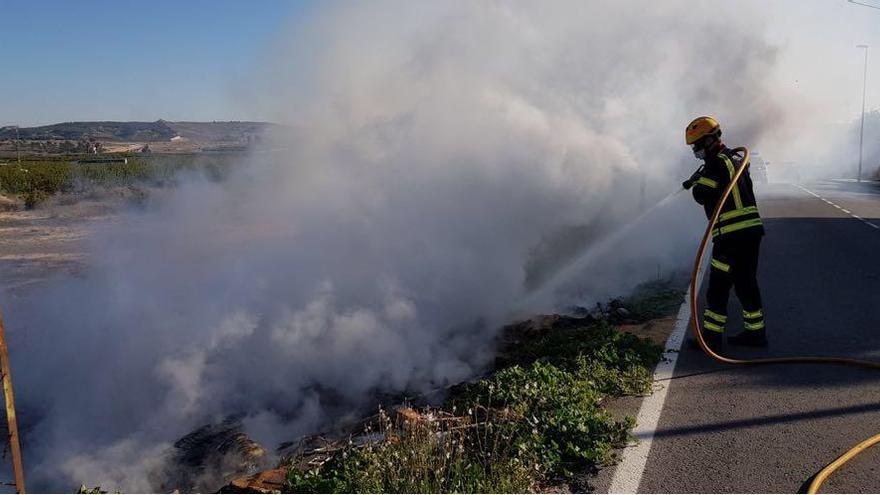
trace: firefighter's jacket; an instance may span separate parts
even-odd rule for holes
[[[746,235],[763,235],[764,231],[762,221],[759,214],[748,168],[746,168],[723,206],[717,223],[712,233],[713,242],[740,237]],[[693,197],[704,209],[708,218],[710,218],[721,195],[741,163],[741,157],[723,145],[706,157],[704,171],[693,187]]]

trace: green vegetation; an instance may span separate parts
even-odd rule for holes
[[[15,159],[8,159],[0,165],[0,193],[18,196],[24,200],[26,207],[31,208],[55,194],[85,192],[98,188],[122,187],[139,185],[161,187],[175,184],[182,172],[200,172],[215,180],[220,180],[227,175],[233,162],[241,155],[227,154],[211,155],[157,155],[146,157],[131,155],[114,155],[113,158],[125,158],[128,162],[92,163],[80,163],[79,160],[93,159],[94,155],[73,155],[61,157],[22,157],[21,164]]]
[[[675,314],[681,304],[685,293],[666,280],[661,279],[645,283],[636,288],[630,296],[620,300],[612,301],[612,304],[618,303],[622,306],[627,308],[638,318],[642,321]]]
[[[362,446],[350,444],[317,469],[308,470],[290,469],[287,477],[288,491],[300,493],[426,493],[451,492],[480,493],[528,491],[535,477],[536,468],[530,456],[520,454],[509,421],[486,419],[486,410],[471,410],[465,421],[393,421],[381,410],[374,432],[373,426],[367,427],[365,434],[377,433],[383,441],[369,442]]]
[[[631,418],[618,419],[602,407],[604,398],[649,393],[653,368],[662,356],[662,349],[649,341],[616,330],[607,319],[597,320],[560,317],[551,327],[509,349],[505,367],[475,383],[454,387],[443,408],[425,410],[422,421],[393,421],[382,411],[377,426],[371,423],[363,434],[368,437],[378,431],[380,440],[350,443],[317,468],[301,469],[303,459],[292,459],[288,476],[288,492],[522,492],[534,490],[538,485],[615,461],[614,448],[624,445],[635,420]],[[681,292],[671,288],[669,283],[657,282],[640,287],[630,299],[632,318],[642,321],[672,312],[681,301]]]
[[[103,490],[98,486],[90,488],[85,485],[81,485],[76,492],[78,494],[85,494],[92,495],[107,494],[108,492]]]
[[[632,419],[616,420],[600,406],[604,397],[645,394],[650,391],[653,368],[659,360],[663,350],[648,341],[616,330],[603,320],[588,326],[557,325],[535,341],[520,347],[514,360],[519,362],[459,391],[449,402],[459,407],[488,403],[507,408],[524,420],[513,424],[513,438],[522,451],[535,456],[543,475],[566,476],[575,470],[613,462],[613,448],[626,442],[629,429],[633,426]]]

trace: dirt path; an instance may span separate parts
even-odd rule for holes
[[[109,219],[113,215],[106,206],[97,202],[83,202],[71,205],[53,205],[28,211],[14,211],[0,212],[0,293],[7,297],[18,297],[30,287],[59,274],[77,274],[84,268],[86,259],[86,240],[92,226],[97,222]]]

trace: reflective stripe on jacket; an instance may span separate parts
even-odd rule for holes
[[[763,235],[764,231],[762,221],[760,217],[748,168],[746,168],[723,206],[713,234],[713,240],[728,237],[736,233]],[[704,174],[696,182],[693,188],[694,199],[703,206],[708,219],[711,215],[722,193],[729,183],[741,161],[741,157],[722,145],[716,152],[706,159]]]

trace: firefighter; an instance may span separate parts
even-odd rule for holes
[[[764,314],[757,277],[760,244],[765,231],[758,210],[748,167],[743,173],[723,206],[717,223],[712,233],[713,245],[706,307],[703,314],[703,336],[711,348],[717,352],[722,348],[723,337],[728,318],[727,308],[730,288],[734,288],[743,309],[744,331],[728,338],[728,344],[755,347],[767,347]],[[696,157],[705,163],[686,186],[693,184],[693,196],[710,218],[723,192],[744,158],[734,153],[721,142],[721,127],[713,117],[702,116],[693,120],[686,128],[686,144],[691,146]]]

